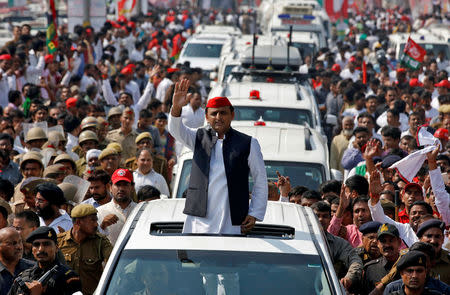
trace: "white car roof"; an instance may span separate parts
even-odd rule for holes
[[[148,203],[136,223],[133,233],[126,244],[124,250],[155,249],[211,250],[218,251],[239,251],[262,252],[284,253],[318,255],[318,252],[312,240],[311,231],[308,225],[307,219],[315,218],[311,209],[302,207],[296,204],[277,202],[268,202],[266,215],[262,224],[267,224],[288,226],[295,229],[295,235],[293,239],[248,238],[250,237],[230,236],[226,237],[220,236],[167,235],[157,235],[149,233],[152,223],[179,222],[184,222],[186,217],[183,213],[185,199],[171,199],[169,200],[156,200]],[[320,230],[315,222],[312,222],[313,234],[317,236],[320,235]],[[121,236],[125,233],[122,231]],[[139,206],[144,207],[143,204]]]
[[[396,34],[393,34],[389,35],[389,40],[401,43],[406,43],[409,37],[417,43],[422,44],[420,43],[425,43],[448,44],[448,42],[444,39],[431,34],[423,34],[413,33],[409,34],[405,33],[400,33]]]
[[[216,33],[234,35],[241,35],[242,33],[240,29],[234,26],[218,25],[200,25],[196,27],[196,32],[202,34],[214,34]]]
[[[214,88],[210,93],[209,97],[222,96],[228,97],[232,102],[232,104],[241,105],[251,105],[281,107],[304,109],[312,110],[312,102],[303,86],[298,86],[294,84],[263,83],[261,82],[232,82],[225,85],[225,89],[221,87]],[[250,100],[249,95],[251,90],[257,90],[260,92],[261,100]],[[297,96],[297,90],[300,90],[300,101]]]
[[[224,44],[230,37],[225,35],[223,36],[214,35],[210,34],[197,34],[192,36],[187,40],[185,44],[188,43],[217,44]]]

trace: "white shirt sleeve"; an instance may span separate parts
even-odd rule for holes
[[[167,196],[170,196],[170,194],[168,186],[166,181],[162,175],[160,174],[156,174],[158,175],[158,179],[159,185],[161,189],[160,188],[160,193]]]
[[[146,108],[150,101],[153,93],[154,93],[154,87],[152,83],[150,82],[148,82],[145,89],[143,94],[138,101],[135,106],[135,116],[139,116],[139,112],[143,109]]]
[[[61,84],[67,86],[69,86],[69,84],[72,74],[72,72],[68,71],[67,71],[63,77],[61,81]]]
[[[248,163],[250,170],[251,175],[253,179],[254,184],[253,186],[251,202],[250,203],[248,215],[255,217],[258,221],[262,221],[264,218],[266,210],[268,198],[268,191],[267,178],[266,171],[262,154],[260,146],[258,142],[255,138],[252,138],[251,141],[250,153],[248,159]]]
[[[110,83],[108,79],[104,79],[102,83],[102,90],[104,98],[108,105],[118,106],[118,102],[112,90]],[[139,114],[135,114],[136,117]]]
[[[382,207],[380,201],[374,206],[372,206],[369,200],[368,204],[373,220],[383,223],[388,223],[394,225],[398,230],[401,238],[409,248],[415,242],[419,241],[415,233],[409,224],[405,224],[397,222],[385,215]]]
[[[179,141],[185,145],[194,152],[195,144],[195,139],[197,131],[197,129],[194,129],[186,127],[182,122],[182,117],[174,117],[170,114],[169,113],[168,124],[168,129],[171,135],[178,141]]]
[[[448,225],[450,224],[450,207],[449,209],[450,201],[450,196],[447,192],[445,188],[444,182],[439,168],[429,171],[431,185],[435,198],[435,203],[443,221]]]

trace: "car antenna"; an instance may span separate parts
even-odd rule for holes
[[[255,58],[255,46],[257,45],[257,41],[258,39],[255,32],[254,34],[253,32],[253,36],[252,53],[252,60],[251,64],[250,69],[255,69],[255,67],[256,69],[254,60]]]
[[[292,35],[293,27],[291,24],[289,27],[289,38],[287,46],[287,65],[284,70],[286,72],[291,72],[292,70],[289,65],[290,63],[290,47],[292,44]]]

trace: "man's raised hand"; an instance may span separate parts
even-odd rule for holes
[[[187,79],[183,79],[175,84],[174,94],[173,95],[172,100],[172,104],[171,115],[175,117],[180,117],[182,108],[184,106],[188,103],[191,95],[187,95],[187,92],[189,88],[189,80]]]

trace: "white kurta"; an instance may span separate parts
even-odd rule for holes
[[[110,241],[112,245],[114,245],[129,215],[132,211],[136,205],[136,203],[132,202],[123,210],[113,199],[109,202],[97,208],[98,224],[100,225],[105,217],[110,214],[114,214],[118,217],[118,221],[114,224],[107,227],[102,233],[106,235]]]
[[[170,196],[169,190],[166,181],[162,175],[156,172],[152,169],[150,172],[144,175],[138,170],[134,171],[133,173],[133,177],[135,184],[135,188],[136,192],[140,192],[139,191],[142,187],[146,185],[150,185],[153,186],[159,190],[161,194],[163,194],[167,196]]]
[[[210,233],[233,234],[240,234],[241,230],[239,225],[233,227],[231,220],[227,181],[225,170],[223,156],[223,139],[218,139],[211,154],[209,177],[207,208],[206,217],[200,217],[187,215],[183,230],[184,233]],[[266,211],[268,191],[266,170],[258,141],[252,137],[248,162],[250,173],[254,181],[254,184],[248,214],[256,218],[257,220],[262,221]],[[169,122],[168,126],[170,134],[189,148],[193,151],[195,146],[196,129],[186,127],[182,122],[182,118],[169,115]]]
[[[202,108],[198,108],[198,109],[194,111],[191,105],[189,104],[182,108],[182,115],[181,113],[182,120],[184,125],[191,128],[198,128],[203,126],[205,121],[205,110]]]

